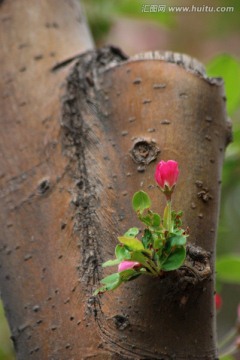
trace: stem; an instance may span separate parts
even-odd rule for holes
[[[151,266],[158,275],[159,272],[159,268],[158,268],[153,260],[150,260],[150,264]]]
[[[155,273],[144,271],[146,272],[141,272],[141,275],[145,275],[150,276],[156,278],[156,274],[153,274]]]
[[[158,276],[158,270],[155,265],[155,263],[153,266],[153,262],[150,260],[147,261],[148,265],[148,268],[154,276]]]
[[[167,202],[166,206],[164,210],[163,224],[167,231],[171,232],[172,230],[172,225],[171,208],[171,200],[167,200]]]
[[[234,328],[230,329],[230,330],[220,342],[219,345],[219,349],[223,348],[225,345],[237,335],[237,329],[235,328]]]
[[[172,230],[172,225],[171,210],[171,201],[170,199],[167,203],[168,207],[168,220],[167,218],[168,231],[171,232]]]

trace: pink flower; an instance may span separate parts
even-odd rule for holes
[[[222,306],[222,298],[217,292],[214,296],[215,304],[217,312],[218,311],[218,309],[219,311]]]
[[[162,161],[159,162],[156,168],[155,175],[155,179],[159,186],[162,191],[169,197],[173,191],[177,181],[179,172],[178,165],[177,161],[171,160],[166,161],[168,162]]]
[[[121,272],[127,270],[132,269],[136,266],[137,268],[140,264],[139,262],[129,261],[122,261],[118,266],[118,272]]]

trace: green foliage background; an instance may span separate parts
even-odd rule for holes
[[[234,12],[230,13],[225,12],[217,13],[193,13],[187,14],[169,11],[145,13],[141,11],[142,5],[151,4],[165,4],[175,6],[203,6],[205,2],[182,0],[177,1],[137,0],[84,0],[83,3],[94,38],[99,47],[109,41],[109,35],[116,24],[126,19],[132,21],[139,21],[142,27],[147,25],[154,26],[156,38],[161,38],[163,33],[168,35],[167,48],[159,49],[184,52],[197,58],[206,64],[208,76],[224,77],[226,88],[228,115],[232,118],[233,126],[233,137],[234,141],[227,149],[223,171],[222,195],[217,247],[217,288],[223,297],[223,308],[219,315],[218,324],[219,337],[233,325],[236,318],[236,308],[240,300],[240,204],[240,123],[239,119],[240,113],[240,50],[233,40],[237,37],[240,44],[240,3],[235,0],[229,1],[227,5],[225,0],[212,0],[210,6],[234,6]],[[14,360],[9,330],[4,317],[3,309],[0,305],[0,360]],[[210,58],[207,50],[203,51],[204,47],[210,39],[212,45]],[[135,42],[139,42],[139,51],[145,51],[144,45],[135,33]],[[124,38],[120,44],[113,44],[122,46],[124,52]],[[227,357],[223,360],[232,360],[232,357]],[[129,31],[134,31],[131,27]],[[212,50],[215,46],[216,50]]]

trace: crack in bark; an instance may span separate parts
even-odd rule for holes
[[[57,63],[51,68],[51,72],[55,72],[59,70],[60,70],[66,66],[67,66],[75,60],[79,59],[80,55],[81,54],[78,54],[70,58],[64,60],[58,63]]]
[[[78,268],[81,278],[88,284],[93,285],[99,281],[98,266],[101,256],[98,248],[97,235],[96,229],[100,229],[100,226],[95,209],[97,208],[98,196],[96,193],[96,184],[88,171],[86,163],[86,149],[89,143],[93,141],[90,137],[91,130],[88,125],[86,120],[88,116],[102,116],[97,106],[95,101],[98,97],[97,91],[98,90],[96,68],[98,72],[102,71],[109,62],[115,64],[126,59],[119,49],[111,47],[109,48],[104,48],[98,51],[90,51],[79,57],[79,61],[77,62],[67,80],[66,93],[63,99],[62,118],[61,124],[63,131],[63,147],[66,155],[73,155],[77,160],[77,169],[75,169],[75,176],[82,185],[74,190],[76,196],[74,203],[76,207],[74,230],[79,234],[80,239],[79,246],[82,257],[82,262]]]

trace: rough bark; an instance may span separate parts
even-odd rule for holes
[[[71,196],[69,178],[66,174],[70,160],[62,156],[60,136],[60,87],[69,71],[69,67],[60,66],[84,51],[94,48],[78,1],[54,0],[49,1],[27,0],[20,1],[8,0],[0,3],[1,70],[0,101],[1,120],[0,167],[1,199],[0,222],[1,226],[0,255],[0,278],[1,294],[12,333],[18,359],[60,359],[60,353],[63,358],[67,358],[69,349],[80,343],[79,334],[76,330],[82,311],[80,305],[76,305],[76,312],[70,305],[74,292],[78,290],[78,277],[75,268],[80,256],[74,242],[76,238],[72,233],[71,220],[73,210],[69,204]],[[75,303],[79,303],[79,297],[75,296]]]
[[[3,2],[0,9],[3,14],[1,25],[13,30],[23,26],[23,31],[1,31],[5,46],[1,67],[4,71],[4,94],[2,98],[1,171],[1,290],[17,353],[19,359],[216,359],[214,306],[213,302],[215,237],[218,213],[221,172],[224,148],[228,141],[230,132],[225,113],[225,100],[222,82],[207,79],[200,65],[189,58],[178,55],[153,53],[129,59],[114,47],[83,54],[71,72],[63,89],[62,108],[60,115],[59,87],[69,69],[58,64],[76,57],[77,53],[91,48],[91,41],[82,42],[81,31],[76,19],[78,10],[76,2],[68,1],[35,2],[28,8],[30,1],[24,0],[25,6],[12,1]],[[140,188],[148,191],[153,201],[153,209],[163,211],[163,200],[154,183],[152,174],[156,161],[171,158],[180,163],[181,175],[174,199],[174,208],[184,210],[184,223],[190,227],[190,242],[198,245],[210,253],[211,275],[208,279],[192,263],[192,272],[187,268],[161,281],[142,278],[123,286],[116,291],[97,298],[91,296],[103,274],[99,264],[113,255],[116,238],[137,222],[131,208],[131,195]],[[30,35],[28,21],[40,30]],[[50,54],[55,47],[58,61]],[[45,42],[50,37],[50,49]],[[197,258],[197,265],[205,265]]]

